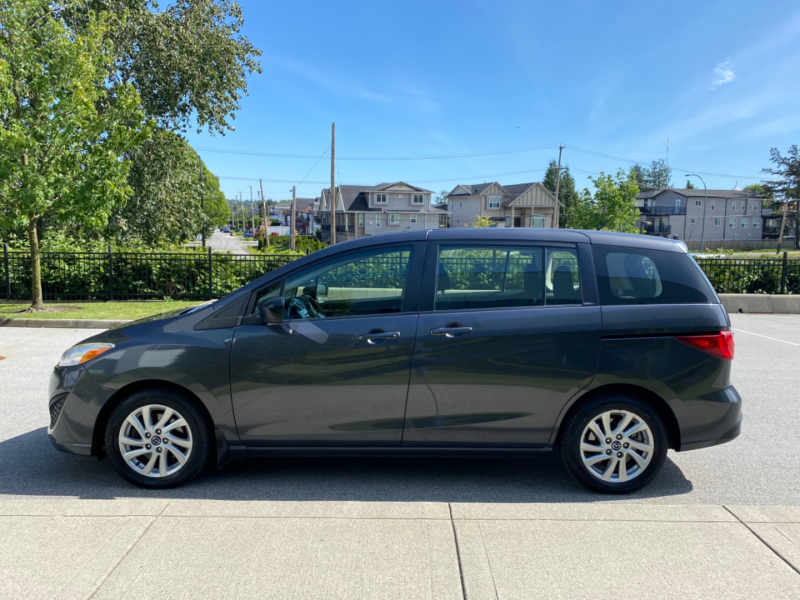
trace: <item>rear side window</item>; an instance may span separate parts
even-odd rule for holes
[[[685,254],[656,250],[594,245],[592,248],[597,276],[601,305],[679,304],[686,303],[710,303],[715,301],[713,292],[689,256]]]

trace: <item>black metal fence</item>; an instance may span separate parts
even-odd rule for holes
[[[715,289],[719,293],[799,294],[800,294],[800,259],[788,259],[788,253],[784,252],[781,258],[760,258],[756,259],[744,258],[696,258],[697,262],[706,274]]]
[[[44,300],[138,300],[170,298],[192,300],[201,300],[221,297],[265,274],[293,261],[296,257],[281,255],[235,255],[209,252],[161,253],[109,252],[42,252],[40,256]],[[785,251],[781,258],[700,258],[696,259],[718,293],[800,294],[800,259],[790,259]],[[0,269],[3,285],[0,297],[9,300],[28,300],[31,293],[31,265],[29,252],[13,252],[4,247]],[[393,263],[390,270],[396,274],[405,271]],[[407,269],[407,257],[401,257]]]
[[[208,252],[158,253],[114,252],[110,250],[106,252],[41,252],[40,257],[42,287],[44,300],[140,300],[169,298],[192,300],[201,300],[221,297],[259,277],[294,260],[295,256],[275,255],[234,255]],[[4,247],[2,268],[4,287],[1,296],[9,300],[28,300],[31,295],[31,261],[29,252],[13,252]]]

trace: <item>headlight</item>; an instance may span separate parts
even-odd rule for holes
[[[57,366],[64,367],[73,366],[81,364],[93,359],[102,354],[114,348],[114,344],[108,343],[90,343],[86,344],[80,344],[73,347],[64,352]]]

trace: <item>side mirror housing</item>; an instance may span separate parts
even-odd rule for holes
[[[270,325],[283,323],[284,319],[285,305],[285,299],[282,297],[274,297],[258,305],[258,311],[261,322],[266,325]]]

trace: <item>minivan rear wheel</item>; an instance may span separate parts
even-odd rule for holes
[[[668,443],[666,430],[656,411],[646,403],[632,396],[620,395],[605,395],[593,399],[571,416],[566,423],[561,445],[562,458],[573,476],[584,485],[594,490],[605,493],[628,493],[642,488],[652,481],[661,469],[666,457]]]
[[[110,461],[122,477],[138,486],[151,489],[161,489],[175,487],[187,482],[199,474],[208,462],[211,449],[212,432],[203,413],[188,399],[173,390],[153,388],[135,392],[122,401],[114,410],[109,419],[105,434],[105,443]]]

